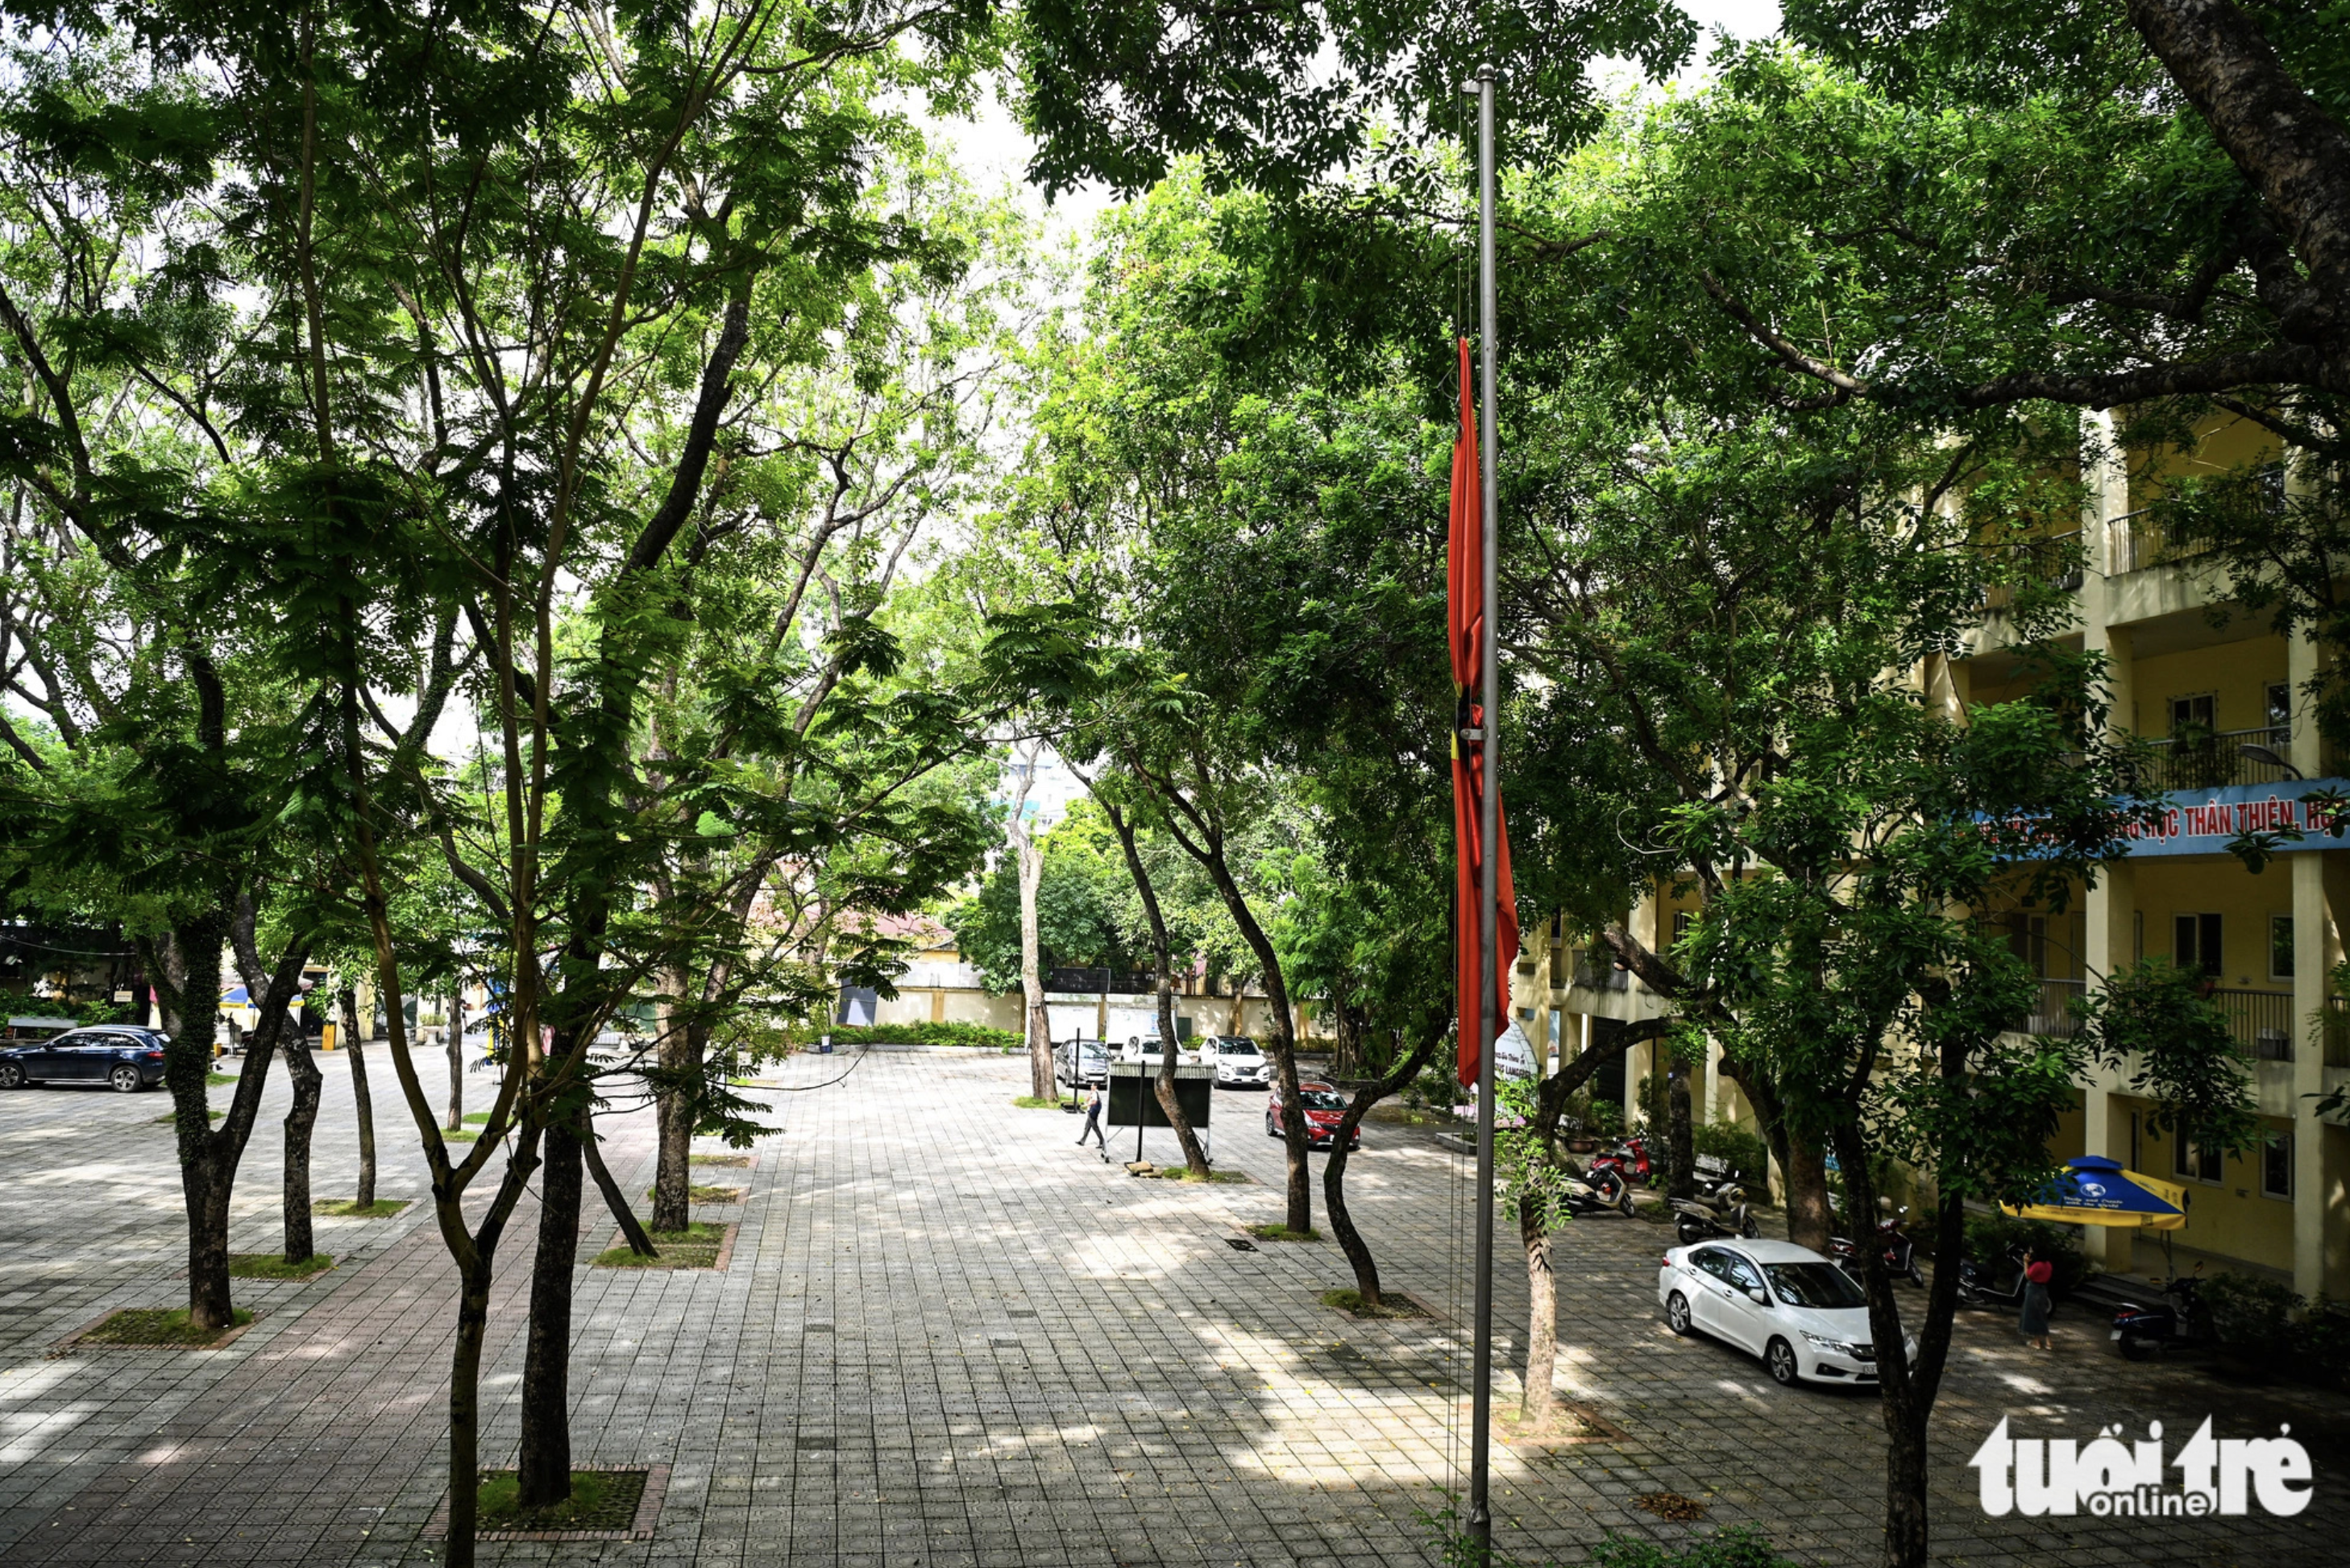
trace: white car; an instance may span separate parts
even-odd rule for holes
[[[1163,1054],[1161,1038],[1155,1028],[1149,1033],[1130,1037],[1118,1056],[1121,1062],[1156,1064],[1161,1062]],[[1178,1039],[1176,1054],[1178,1065],[1201,1065],[1203,1061],[1201,1042],[1196,1039]]]
[[[1877,1361],[1863,1290],[1841,1267],[1815,1251],[1790,1243],[1761,1239],[1674,1247],[1664,1254],[1659,1272],[1659,1300],[1669,1326],[1678,1335],[1700,1331],[1760,1356],[1775,1382],[1790,1386],[1802,1380],[1873,1386],[1878,1380]],[[1904,1348],[1914,1358],[1916,1343],[1912,1336]]]
[[[1254,1040],[1237,1036],[1218,1036],[1207,1042],[1207,1048],[1213,1051],[1217,1085],[1221,1087],[1266,1086],[1274,1081],[1273,1064]]]

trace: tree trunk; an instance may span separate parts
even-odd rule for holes
[[[348,1049],[358,1133],[359,1159],[356,1204],[363,1212],[374,1204],[377,1172],[377,1156],[370,1096],[361,1030],[358,1017],[354,990],[346,986],[338,998],[343,1024],[348,1035]]]
[[[658,1251],[643,1226],[638,1221],[622,1191],[602,1160],[591,1115],[580,1140],[581,1154],[588,1169],[632,1251],[642,1257],[659,1256]]]
[[[1345,1198],[1345,1181],[1354,1134],[1367,1113],[1380,1100],[1395,1093],[1417,1076],[1442,1037],[1441,1027],[1427,1033],[1402,1063],[1381,1079],[1358,1088],[1343,1115],[1324,1169],[1325,1207],[1331,1230],[1354,1272],[1357,1297],[1365,1307],[1375,1311],[1384,1305],[1381,1284],[1374,1256],[1354,1223]]]
[[[1790,1241],[1825,1253],[1831,1231],[1825,1154],[1814,1141],[1789,1136],[1783,1166],[1786,1185],[1786,1210]]]
[[[1517,1207],[1530,1293],[1530,1314],[1520,1416],[1523,1435],[1547,1434],[1554,1421],[1556,1401],[1553,1385],[1556,1357],[1556,1295],[1546,1206],[1532,1193],[1521,1193]]]
[[[671,970],[665,977],[658,1060],[660,1085],[657,1092],[658,1152],[650,1228],[656,1232],[683,1231],[690,1220],[691,1140],[696,1118],[695,1096],[699,1086],[702,1053],[700,1032],[684,1021],[681,1000],[686,997],[692,980],[683,970]]]
[[[2215,140],[2270,204],[2310,278],[2282,313],[2293,336],[2320,341],[2338,367],[2350,306],[2350,131],[2295,79],[2250,15],[2229,0],[2126,0],[2128,19],[2210,127]]]
[[[310,1158],[313,1134],[322,1097],[323,1075],[312,1054],[306,1030],[296,1027],[285,1030],[283,1049],[293,1088],[292,1103],[284,1119],[282,1220],[284,1262],[292,1264],[305,1262],[315,1254],[311,1204]]]
[[[1179,1039],[1173,1003],[1171,943],[1152,880],[1139,855],[1134,826],[1126,812],[1112,800],[1102,796],[1100,802],[1119,840],[1123,855],[1149,922],[1156,972],[1156,1002],[1161,1042],[1161,1063],[1157,1077],[1156,1096],[1181,1147],[1190,1175],[1205,1180],[1211,1170],[1199,1140],[1181,1106],[1175,1088]]]
[[[157,974],[169,1044],[164,1075],[173,1097],[175,1127],[189,1234],[188,1267],[190,1323],[197,1328],[225,1329],[234,1322],[227,1249],[231,1203],[237,1168],[255,1119],[303,961],[300,940],[289,948],[265,982],[252,939],[253,907],[243,895],[227,919],[216,912],[173,930],[150,972]],[[221,950],[224,935],[234,939],[245,983],[259,1012],[251,1052],[244,1064],[230,1110],[217,1132],[211,1127],[205,1082],[211,1064],[213,1023],[220,992]]]
[[[461,1297],[452,1361],[452,1385],[449,1398],[449,1507],[444,1568],[473,1568],[478,1510],[479,1381],[490,1297],[493,1255],[484,1251],[471,1267],[461,1267]]]
[[[521,1393],[521,1436],[518,1466],[518,1507],[539,1510],[566,1501],[571,1494],[567,1380],[573,1286],[583,1194],[580,1112],[570,1112],[547,1125],[540,1175],[542,1204],[531,1287],[527,1340]]]
[[[463,1045],[463,1004],[461,992],[452,990],[447,1020],[447,1055],[450,1077],[445,1127],[445,1130],[454,1132],[463,1129],[463,1082],[464,1066]]]
[[[1669,1156],[1670,1165],[1669,1196],[1686,1199],[1695,1196],[1695,1168],[1689,1064],[1676,1053],[1671,1054],[1667,1082]]]
[[[1021,966],[1025,1032],[1032,1072],[1032,1096],[1041,1098],[1055,1096],[1049,1023],[1042,978],[1038,898],[1042,869],[1042,852],[1023,826],[1016,846],[1020,900]]]

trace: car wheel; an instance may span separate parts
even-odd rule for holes
[[[114,1067],[109,1075],[109,1082],[119,1093],[137,1093],[143,1085],[140,1070],[135,1066],[126,1064]]]
[[[1268,1113],[1265,1118],[1265,1128],[1268,1137],[1277,1139],[1281,1138],[1283,1135],[1275,1124],[1272,1116]]]
[[[0,1064],[0,1089],[13,1090],[23,1087],[26,1081],[21,1064],[12,1063]]]
[[[1799,1381],[1800,1374],[1796,1355],[1790,1344],[1784,1338],[1773,1337],[1765,1349],[1765,1366],[1773,1380],[1783,1386],[1793,1386]]]
[[[1682,1293],[1676,1291],[1669,1295],[1666,1309],[1667,1324],[1674,1334],[1688,1337],[1694,1330],[1688,1300]]]

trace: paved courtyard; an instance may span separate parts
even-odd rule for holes
[[[968,1052],[890,1050],[794,1061],[753,1168],[704,1174],[749,1188],[745,1201],[701,1214],[741,1226],[725,1272],[580,1271],[573,1382],[576,1463],[668,1466],[668,1492],[651,1541],[484,1543],[484,1562],[830,1565],[1412,1563],[1437,1562],[1418,1515],[1462,1482],[1469,1188],[1459,1161],[1419,1131],[1375,1126],[1352,1170],[1357,1211],[1388,1276],[1453,1321],[1357,1324],[1318,1303],[1348,1272],[1332,1243],[1230,1244],[1280,1212],[1280,1147],[1263,1137],[1255,1096],[1219,1096],[1216,1156],[1256,1181],[1209,1188],[1139,1180],[1074,1147],[1075,1118],[1013,1107],[1025,1063]],[[452,1271],[421,1203],[395,1221],[318,1220],[318,1242],[341,1266],[307,1284],[238,1282],[260,1321],[226,1350],[51,1352],[56,1341],[113,1306],[177,1304],[183,1237],[165,1097],[44,1089],[0,1097],[0,1563],[412,1564],[436,1561]],[[2056,1355],[2026,1353],[2004,1320],[1966,1315],[1936,1431],[1936,1557],[1958,1564],[2339,1564],[2350,1530],[2350,1399],[2225,1385],[2189,1366],[2126,1366],[2090,1324],[2061,1314]],[[1495,1490],[1503,1549],[1527,1563],[1578,1563],[1607,1532],[1682,1540],[1634,1500],[1669,1490],[1705,1504],[1703,1524],[1760,1523],[1791,1556],[1828,1564],[1873,1563],[1882,1478],[1879,1412],[1866,1394],[1779,1390],[1743,1355],[1664,1332],[1653,1299],[1663,1229],[1614,1218],[1575,1224],[1561,1242],[1561,1389],[1622,1435],[1498,1457]],[[2209,1413],[2227,1436],[2267,1436],[2286,1421],[2316,1458],[2315,1503],[2301,1517],[2148,1521],[1985,1519],[1965,1459],[2003,1414],[2020,1436],[2075,1436],[2163,1419],[2173,1449]],[[486,1359],[484,1463],[512,1462],[531,1208],[508,1243]],[[276,1249],[282,1070],[240,1181],[234,1249]],[[314,1178],[320,1197],[348,1193],[355,1150],[346,1055],[331,1055]],[[422,1167],[380,1052],[383,1196],[421,1197]],[[608,1162],[631,1193],[650,1184],[653,1129],[641,1113],[603,1118]],[[1523,1321],[1523,1280],[1504,1265],[1500,1322]],[[582,1256],[611,1243],[611,1221],[591,1210]]]

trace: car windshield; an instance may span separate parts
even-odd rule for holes
[[[1219,1049],[1222,1054],[1240,1056],[1255,1056],[1261,1054],[1257,1045],[1252,1041],[1226,1041],[1220,1043]]]
[[[1792,1306],[1839,1310],[1865,1305],[1866,1298],[1859,1286],[1840,1267],[1825,1262],[1765,1264],[1765,1272],[1776,1295]]]
[[[1310,1109],[1325,1111],[1342,1111],[1346,1108],[1347,1101],[1335,1092],[1324,1090],[1300,1090],[1302,1102]]]

